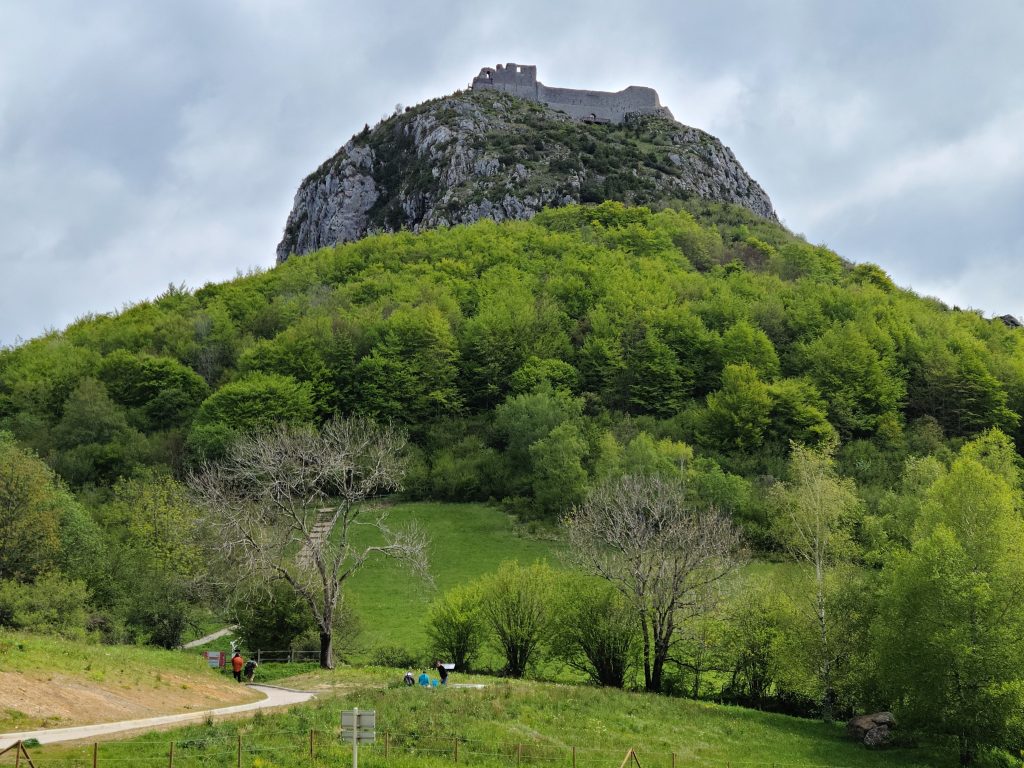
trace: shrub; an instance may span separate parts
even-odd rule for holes
[[[404,647],[396,644],[388,644],[376,647],[371,657],[372,664],[377,666],[410,669],[420,665],[420,660],[410,651]]]
[[[639,637],[639,631],[636,611],[617,590],[608,584],[578,577],[566,580],[560,591],[555,645],[559,657],[570,666],[587,674],[598,685],[623,688],[630,669],[635,663]]]
[[[482,593],[479,585],[471,584],[450,590],[432,604],[427,615],[427,631],[430,638],[429,652],[434,656],[441,657],[447,662],[455,664],[455,670],[462,672],[468,671],[470,665],[486,638],[486,625],[481,603]]]
[[[84,636],[87,622],[88,591],[84,582],[77,580],[69,580],[57,573],[43,575],[33,583],[22,583],[11,580],[0,581],[0,626],[39,632],[58,633],[67,636]]]
[[[504,673],[513,678],[522,678],[528,667],[538,661],[552,633],[551,596],[554,577],[552,569],[544,563],[536,563],[526,568],[511,560],[502,563],[497,572],[483,581],[483,613],[505,658]]]

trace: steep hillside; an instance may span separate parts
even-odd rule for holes
[[[622,125],[582,123],[546,106],[493,91],[459,93],[413,107],[361,132],[301,183],[277,253],[278,261],[336,243],[356,240],[369,233],[403,229],[418,230],[479,220],[529,219],[545,206],[614,200],[638,204],[691,197],[742,205],[761,217],[775,221],[773,206],[766,193],[742,168],[731,151],[712,135],[659,116],[635,116]]]

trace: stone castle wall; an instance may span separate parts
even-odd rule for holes
[[[521,98],[542,103],[565,112],[574,118],[586,121],[620,123],[630,114],[651,114],[672,118],[671,111],[661,105],[657,92],[652,88],[632,86],[618,92],[589,91],[545,86],[536,80],[536,66],[509,63],[495,68],[484,67],[472,82],[472,89],[490,89],[511,93]]]

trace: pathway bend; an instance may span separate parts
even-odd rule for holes
[[[255,702],[201,711],[114,722],[12,733],[0,734],[0,750],[20,740],[36,739],[42,744],[87,740],[94,740],[98,737],[114,734],[145,730],[170,725],[184,725],[196,722],[203,722],[209,717],[215,718],[307,702],[315,696],[313,692],[292,690],[273,686],[251,685],[250,687],[264,694],[266,698]]]

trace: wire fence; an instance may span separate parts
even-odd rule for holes
[[[31,768],[119,768],[126,765],[163,766],[170,768],[276,768],[338,766],[352,760],[352,743],[340,741],[339,732],[311,729],[300,733],[294,730],[261,731],[256,734],[222,734],[178,739],[149,737],[127,741],[99,742],[76,747],[27,747],[0,753],[0,766],[13,765]],[[409,764],[421,761],[459,765],[485,765],[507,768],[526,766],[559,766],[570,768],[660,768],[847,768],[837,764],[756,760],[715,760],[699,757],[686,750],[598,747],[524,740],[519,742],[474,740],[465,737],[379,731],[375,742],[361,743],[358,748],[360,764],[367,768]]]

